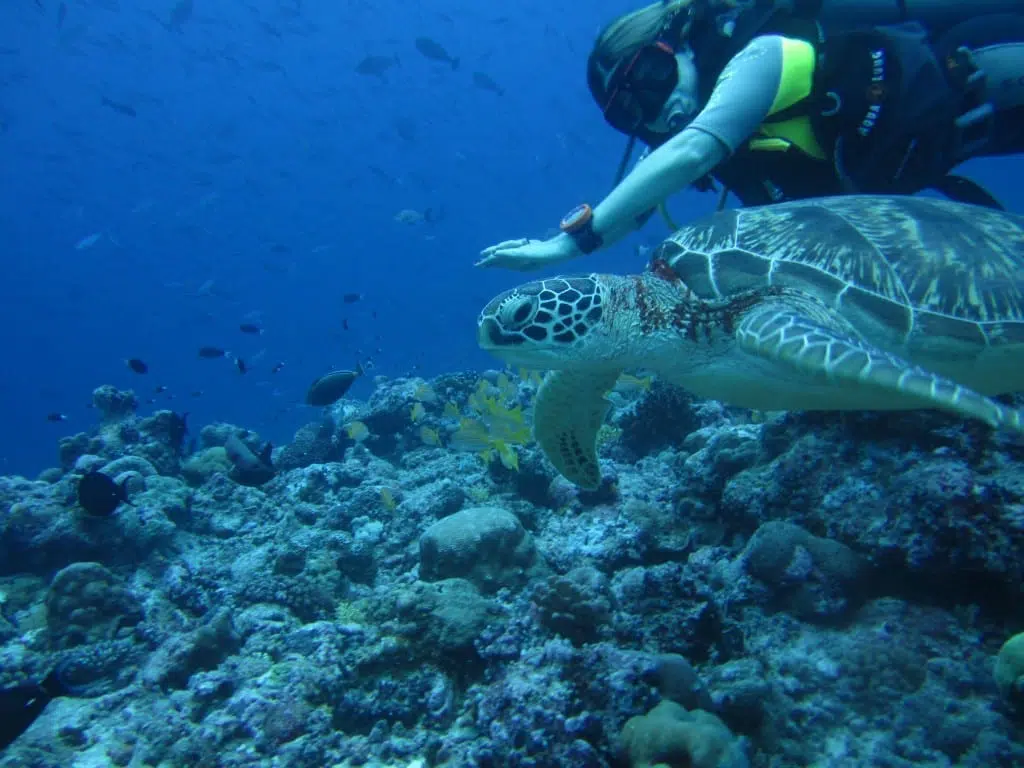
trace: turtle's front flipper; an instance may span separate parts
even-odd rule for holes
[[[610,405],[604,396],[615,384],[620,371],[578,371],[560,370],[548,374],[539,389],[534,405],[534,435],[542,450],[558,471],[569,480],[584,489],[593,490],[600,485],[601,478],[596,449],[598,433]]]
[[[888,352],[847,334],[825,327],[788,308],[769,305],[753,311],[742,321],[737,330],[737,342],[742,350],[842,387],[864,387],[891,393],[895,399],[907,398],[925,407],[936,407],[981,420],[994,427],[1024,433],[1024,414]]]

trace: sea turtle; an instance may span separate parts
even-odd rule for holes
[[[820,410],[941,408],[1024,434],[1024,414],[990,399],[993,395],[1024,390],[1024,217],[933,198],[853,196],[805,200],[712,214],[676,232],[656,249],[648,272],[629,276],[595,274],[530,281],[491,300],[480,314],[477,336],[482,347],[511,365],[550,370],[538,393],[534,411],[535,439],[558,470],[575,484],[591,490],[601,483],[595,441],[608,407],[604,396],[625,369],[645,368],[701,397],[761,410]]]

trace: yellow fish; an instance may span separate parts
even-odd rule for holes
[[[512,471],[519,471],[518,455],[514,449],[503,441],[499,440],[493,444],[500,461],[505,468]]]
[[[426,414],[425,408],[421,402],[415,402],[411,408],[410,415],[412,422],[417,422],[424,418]]]
[[[443,416],[447,419],[461,419],[461,413],[459,408],[455,403],[448,401],[443,408]]]
[[[437,430],[423,425],[420,430],[420,437],[423,443],[427,445],[440,447],[442,445],[440,436]]]
[[[433,403],[437,401],[437,395],[430,385],[423,383],[417,384],[417,386],[413,394],[414,399],[422,402]]]
[[[539,371],[522,368],[520,368],[518,372],[519,378],[525,383],[537,387],[543,382],[543,376]]]
[[[387,510],[392,511],[397,507],[397,502],[391,490],[387,488],[381,488],[380,493],[381,502]]]
[[[368,427],[362,421],[355,421],[348,424],[344,427],[346,433],[348,437],[357,443],[361,443],[372,436]]]
[[[485,451],[490,447],[491,441],[487,432],[487,428],[480,422],[471,418],[461,418],[459,428],[452,436],[450,442],[450,448],[459,451],[471,451],[476,452]]]
[[[622,373],[614,386],[614,391],[624,395],[631,394],[639,394],[650,389],[653,382],[653,376],[644,376],[640,377],[626,373]]]

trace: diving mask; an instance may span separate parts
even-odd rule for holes
[[[602,109],[606,121],[615,129],[628,135],[635,135],[642,126],[657,119],[678,82],[678,66],[674,52],[668,44],[660,41],[643,47],[635,53],[631,59],[613,73],[607,84],[608,98]]]
[[[660,42],[641,48],[630,61],[609,79],[610,96],[603,109],[604,118],[617,130],[631,136],[641,135],[647,130],[674,133],[682,129],[698,111],[698,75],[690,51],[676,53],[664,43]]]
[[[677,85],[667,98],[657,119],[648,123],[648,128],[655,133],[677,133],[687,126],[699,111],[698,74],[691,55],[687,52],[676,55],[678,70]]]

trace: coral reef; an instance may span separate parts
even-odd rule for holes
[[[1024,448],[939,414],[753,414],[691,399],[661,383],[639,378],[613,395],[613,412],[600,440],[603,487],[584,494],[558,477],[528,438],[537,374],[493,372],[379,382],[370,401],[341,400],[271,453],[259,435],[234,424],[207,424],[186,451],[186,417],[166,410],[140,419],[134,394],[103,386],[94,393],[97,427],[59,442],[58,464],[35,479],[0,477],[0,686],[20,685],[59,669],[70,695],[59,697],[0,757],[0,766],[334,766],[579,768],[908,765],[983,767],[1024,764],[1020,687],[1024,671],[1019,607],[1024,573]],[[91,469],[128,482],[132,501],[108,518],[89,518],[76,505],[77,482]]]

